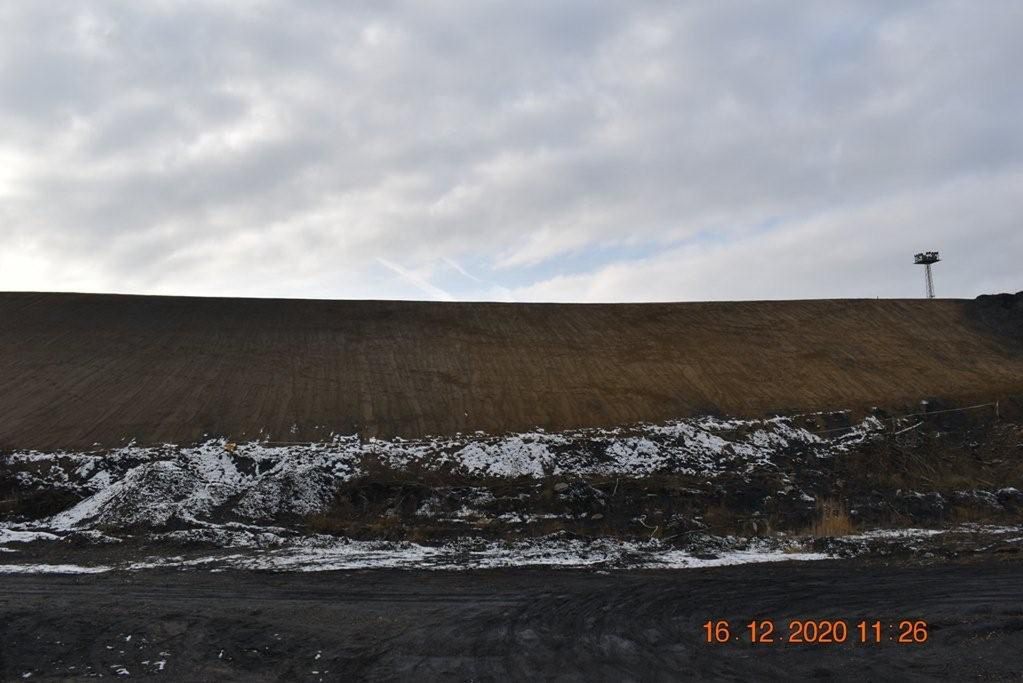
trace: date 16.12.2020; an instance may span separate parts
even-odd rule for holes
[[[760,645],[783,644],[827,645],[848,643],[871,644],[893,643],[905,645],[919,645],[927,642],[929,636],[927,621],[906,619],[889,622],[880,620],[851,622],[830,619],[814,620],[792,619],[779,628],[773,620],[754,620],[735,628],[728,620],[709,620],[703,624],[704,641],[709,644],[721,644],[744,642]]]

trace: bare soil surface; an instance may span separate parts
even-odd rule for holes
[[[0,584],[0,675],[7,680],[129,675],[181,680],[735,680],[1020,680],[1023,672],[1023,563],[987,561],[926,566],[889,566],[852,561],[746,566],[701,570],[599,573],[571,570],[503,570],[455,572],[382,571],[278,574],[254,572],[151,572],[81,576],[6,576]],[[753,618],[774,620],[782,642],[790,619],[843,619],[853,632],[860,619],[884,623],[884,642],[804,645],[781,643],[752,645],[745,639],[718,646],[705,643],[704,622],[726,618],[738,635]],[[896,644],[899,620],[926,620],[929,638],[922,644]]]
[[[113,447],[133,438],[142,443],[192,443],[208,435],[243,440],[314,441],[335,432],[373,437],[443,435],[480,430],[493,434],[541,427],[551,430],[660,421],[698,414],[759,415],[770,412],[917,407],[923,397],[960,404],[1023,394],[1023,343],[1018,294],[973,301],[873,300],[597,305],[275,300],[24,293],[1,293],[0,310],[0,449]]]

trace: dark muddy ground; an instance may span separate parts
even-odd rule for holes
[[[0,582],[0,671],[5,679],[83,677],[101,675],[157,676],[175,680],[506,680],[851,679],[864,680],[1023,680],[1023,562],[987,560],[980,563],[897,567],[854,561],[742,566],[707,570],[602,573],[562,570],[497,570],[474,572],[361,571],[308,574],[172,572],[155,571],[84,576],[4,576]],[[850,623],[850,643],[794,646],[783,642],[790,619],[842,619]],[[753,618],[775,620],[777,643],[706,645],[703,622],[727,618],[737,633]],[[904,619],[927,620],[929,638],[924,644],[899,645],[887,639],[898,632],[887,627]],[[855,623],[879,620],[886,626],[883,643],[858,645]]]

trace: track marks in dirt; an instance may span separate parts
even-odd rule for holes
[[[8,577],[0,587],[0,673],[7,677],[31,670],[53,675],[60,664],[106,668],[150,661],[150,651],[167,652],[166,672],[176,677],[244,680],[346,678],[385,680],[396,678],[515,679],[560,677],[566,680],[786,679],[825,676],[842,678],[920,680],[943,678],[1011,677],[1018,674],[1018,654],[1023,643],[1023,566],[1018,563],[961,564],[941,566],[887,567],[851,562],[827,562],[810,565],[745,566],[710,570],[599,573],[540,570],[453,572],[378,571],[311,574],[152,572],[127,578],[116,574],[81,577]],[[811,618],[876,619],[923,618],[933,625],[929,643],[920,647],[894,646],[708,646],[702,642],[702,622],[720,618],[740,624],[754,618]]]
[[[704,414],[757,415],[774,411],[907,406],[929,396],[959,401],[1023,394],[1023,350],[1017,338],[1000,333],[996,312],[978,319],[975,302],[879,300],[597,305],[268,300],[61,294],[0,293],[0,447],[49,448],[115,445],[133,437],[144,443],[191,443],[206,434],[244,440],[265,436],[282,441],[323,439],[332,432],[384,437],[610,426]]]

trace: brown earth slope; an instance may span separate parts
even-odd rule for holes
[[[226,299],[3,292],[0,296],[0,448],[47,448],[121,444],[124,440],[190,442],[208,434],[243,439],[263,435],[278,440],[312,440],[335,432],[380,436],[415,436],[477,430],[496,432],[542,427],[552,429],[656,421],[700,413],[751,415],[778,411],[907,406],[927,397],[959,402],[1023,394],[1023,345],[1016,322],[1020,297],[982,301],[871,300],[595,305]]]

